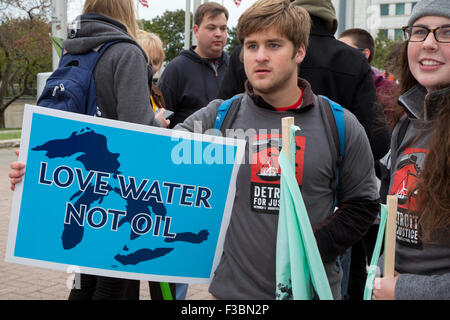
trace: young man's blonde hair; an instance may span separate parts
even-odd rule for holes
[[[109,17],[123,24],[126,28],[128,33],[135,39],[137,38],[137,26],[134,8],[134,0],[86,0],[83,9],[83,13],[93,12],[101,14]]]
[[[149,58],[149,63],[151,59],[153,66],[159,66],[163,63],[165,55],[164,53],[162,41],[159,36],[153,33],[149,32],[141,31],[141,29],[138,33],[137,41],[144,50]]]
[[[260,0],[256,2],[241,15],[238,22],[237,32],[237,36],[242,46],[246,37],[256,32],[267,30],[268,28],[275,27],[280,34],[290,40],[294,46],[294,55],[303,44],[306,50],[308,45],[311,23],[310,17],[307,11],[302,7],[293,5],[289,0]]]

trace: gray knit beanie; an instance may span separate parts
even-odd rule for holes
[[[414,6],[410,18],[408,22],[408,26],[412,26],[415,21],[420,18],[424,16],[440,16],[450,18],[450,0],[422,0]]]

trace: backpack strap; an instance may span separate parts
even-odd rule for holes
[[[111,41],[97,47],[85,54],[80,54],[74,55],[67,53],[63,54],[60,60],[59,67],[67,66],[72,64],[76,61],[78,61],[78,66],[88,70],[93,71],[99,59],[108,48],[114,44],[121,41],[116,39],[115,41]]]
[[[223,101],[222,103],[218,108],[216,117],[214,125],[214,129],[220,130],[225,137],[226,129],[230,128],[236,116],[239,109],[242,96],[238,94],[229,99]]]
[[[338,161],[342,162],[345,152],[345,123],[343,107],[328,98],[324,96],[319,96],[324,100],[328,101],[329,108],[325,108],[329,122],[333,132],[333,136],[336,146],[338,157]]]
[[[339,187],[339,183],[340,171],[345,152],[345,121],[343,107],[328,98],[324,96],[318,96],[319,103],[322,103],[322,101],[327,101],[328,107],[324,108],[328,120],[330,125],[333,137],[333,140],[335,144],[338,158],[336,163],[337,167],[337,172],[336,183],[334,188],[335,192],[335,199],[334,204],[337,205],[337,191]]]

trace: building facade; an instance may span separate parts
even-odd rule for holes
[[[390,39],[395,39],[399,40],[403,38],[402,27],[406,25],[412,10],[412,9],[419,0],[331,0],[335,8],[339,23],[337,35],[343,31],[350,28],[361,28],[370,32],[375,39],[380,29]]]

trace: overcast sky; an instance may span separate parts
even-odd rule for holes
[[[177,9],[185,9],[186,4],[186,0],[147,0],[149,7],[147,8],[139,4],[139,8],[138,15],[140,19],[145,19],[149,20],[157,16],[161,16],[166,10],[173,11]],[[223,5],[228,9],[230,16],[228,25],[230,28],[237,25],[238,18],[245,10],[253,4],[257,0],[242,0],[239,7],[235,6],[234,0],[223,0]],[[70,21],[74,19],[81,11],[84,0],[72,0],[69,7],[68,20]],[[215,2],[222,4],[222,0],[216,0]],[[194,0],[191,0],[191,7],[193,7]]]

